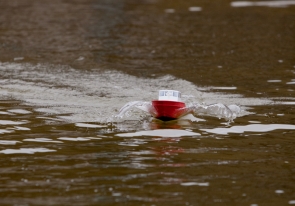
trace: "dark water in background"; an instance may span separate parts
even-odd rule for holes
[[[222,0],[206,1],[171,1],[149,0],[144,1],[46,0],[12,0],[0,2],[0,161],[0,205],[225,205],[286,205],[295,204],[295,153],[294,149],[295,125],[294,113],[295,59],[295,1],[283,1],[245,2],[234,2]],[[245,112],[230,123],[216,117],[199,116],[197,121],[183,120],[166,123],[156,121],[137,111],[131,111],[129,118],[118,121],[111,118],[126,102],[137,100],[148,101],[156,97],[157,89],[178,89],[184,94],[194,96],[193,101],[209,103],[238,104]]]

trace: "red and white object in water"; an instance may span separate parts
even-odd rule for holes
[[[181,94],[179,91],[173,90],[159,90],[159,95],[158,100],[154,100],[153,99],[152,104],[155,110],[154,109],[153,115],[154,117],[161,120],[166,121],[177,119],[187,114],[188,114],[185,103],[181,101]]]

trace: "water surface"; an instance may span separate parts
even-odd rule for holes
[[[179,1],[143,0],[101,1],[91,0],[59,1],[12,0],[0,2],[0,163],[0,205],[67,205],[71,204],[80,205],[288,205],[295,204],[294,159],[295,122],[294,117],[295,55],[295,10],[294,1]],[[197,114],[176,121],[164,122],[155,119],[137,108],[132,109],[122,118],[116,117],[121,107],[132,101],[150,101],[156,98],[159,89],[173,89],[181,91],[188,101],[207,105],[217,103],[225,105],[238,105],[242,111],[232,122],[214,115]]]

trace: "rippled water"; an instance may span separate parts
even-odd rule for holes
[[[295,153],[294,87],[295,83],[295,10],[294,1],[173,1],[147,0],[97,1],[93,0],[57,1],[0,1],[0,166],[0,205],[230,205],[295,205],[294,159]],[[149,102],[156,98],[159,89],[173,89],[181,91],[188,105],[202,105],[203,109],[208,105],[236,105],[239,110],[232,122],[214,110],[195,110],[194,114],[174,121],[163,122],[155,119],[137,107],[130,107],[125,115],[118,117],[119,111],[126,103],[134,101]]]

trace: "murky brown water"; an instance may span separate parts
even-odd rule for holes
[[[225,205],[295,205],[295,117],[295,5],[294,1],[233,2],[222,0],[206,1],[116,0],[55,0],[12,0],[0,2],[0,200],[0,205]],[[203,116],[164,123],[150,118],[145,114],[134,109],[123,119],[113,118],[126,102],[138,100],[149,101],[157,96],[157,91],[164,88],[180,90],[184,95],[190,95],[193,102],[237,104],[243,109],[242,113],[231,123],[213,116]]]

